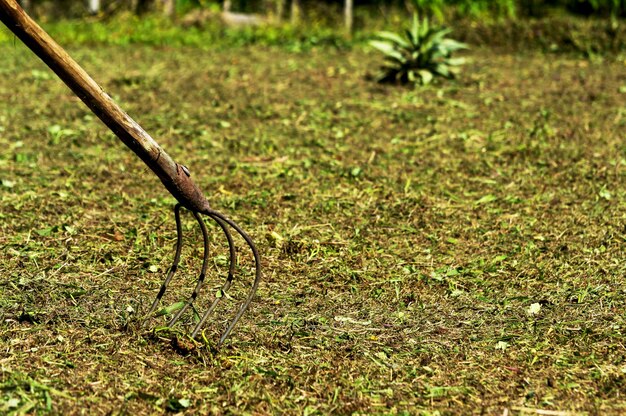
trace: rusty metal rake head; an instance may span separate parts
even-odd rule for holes
[[[194,328],[190,336],[194,339],[208,318],[215,309],[230,287],[233,281],[236,264],[236,251],[231,233],[228,227],[232,227],[247,243],[253,254],[255,263],[255,278],[248,296],[237,312],[232,320],[220,337],[218,345],[223,343],[248,307],[252,300],[261,278],[261,272],[260,259],[257,248],[249,236],[235,223],[220,213],[209,209],[200,213],[192,211],[193,215],[200,226],[203,238],[204,251],[201,271],[195,287],[191,295],[183,305],[169,321],[168,326],[172,327],[180,318],[185,311],[190,307],[199,295],[205,278],[208,265],[209,243],[208,231],[201,214],[205,214],[219,225],[228,241],[229,249],[229,265],[227,278],[219,290],[219,294],[213,301]],[[157,308],[170,282],[177,270],[181,255],[182,241],[182,230],[180,218],[181,205],[179,202],[174,209],[177,232],[176,250],[173,262],[163,283],[151,307],[146,316],[146,320],[150,318]]]
[[[227,238],[230,252],[228,276],[221,289],[222,293],[226,292],[233,282],[236,263],[236,254],[233,239],[229,228],[231,228],[245,240],[253,254],[256,268],[254,281],[247,297],[220,338],[219,344],[223,343],[250,304],[258,287],[262,274],[259,253],[252,239],[234,222],[222,214],[212,209],[200,190],[192,180],[188,168],[177,163],[129,116],[100,87],[55,41],[24,12],[15,0],[0,0],[0,20],[62,79],[69,88],[156,174],[169,192],[179,201],[174,210],[177,229],[177,243],[174,261],[148,314],[148,318],[157,307],[177,269],[180,259],[182,243],[182,229],[180,219],[180,211],[182,207],[190,210],[198,222],[202,231],[204,247],[203,265],[196,285],[190,297],[170,321],[169,326],[174,325],[185,311],[190,307],[198,296],[204,282],[208,264],[208,232],[202,216],[207,216],[218,224]],[[215,309],[221,298],[217,297],[192,331],[192,338],[196,336],[209,316]]]

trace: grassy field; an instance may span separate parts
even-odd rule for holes
[[[218,334],[251,283],[252,261],[240,240],[240,281],[196,348],[186,352],[173,346],[167,331],[152,331],[166,322],[162,316],[141,329],[141,318],[155,295],[172,259],[175,234],[172,199],[145,166],[128,150],[22,45],[0,44],[0,408],[0,414],[157,414],[166,411],[188,414],[552,414],[623,414],[626,410],[626,250],[626,66],[616,58],[590,61],[570,56],[533,53],[495,54],[489,50],[473,50],[461,79],[416,90],[376,85],[367,79],[379,58],[359,50],[313,49],[301,53],[265,47],[208,49],[137,46],[75,46],[69,51],[176,160],[186,164],[215,207],[235,219],[256,239],[262,254],[265,277],[251,308],[221,351],[213,350]],[[201,241],[192,217],[186,215],[182,268],[164,303],[175,303],[189,294],[200,269]],[[218,228],[211,225],[211,278],[198,309],[205,307],[225,272],[227,248]],[[177,329],[184,333],[193,323],[191,314]]]

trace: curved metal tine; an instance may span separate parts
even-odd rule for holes
[[[223,295],[229,289],[232,283],[234,275],[234,271],[236,264],[236,253],[233,238],[225,223],[221,219],[210,217],[216,221],[223,231],[228,241],[230,255],[228,277],[220,289]],[[200,321],[194,329],[191,335],[192,340],[196,336],[206,321],[208,317],[214,310],[222,297],[216,297],[208,309],[203,315]]]
[[[209,246],[208,232],[205,223],[197,212],[192,212],[194,216],[200,225],[203,237],[204,253],[203,258],[203,262],[201,272],[196,285],[192,294],[185,304],[176,314],[170,321],[168,324],[170,327],[174,325],[186,310],[194,301],[197,297],[203,284],[206,275],[206,271],[208,266]]]
[[[262,273],[259,253],[253,241],[236,223],[217,211],[207,210],[202,213],[204,213],[217,221],[217,219],[222,220],[233,228],[246,242],[250,248],[254,257],[255,263],[255,279],[249,293],[247,298],[241,306],[239,310],[220,338],[218,346],[221,346],[250,304],[255,294],[261,279]]]
[[[145,316],[145,320],[144,323],[149,319],[151,314],[156,310],[166,290],[169,283],[176,272],[179,264],[182,246],[182,229],[180,217],[181,204],[176,204],[174,209],[177,234],[177,239],[175,255],[172,265],[169,270],[166,278],[162,284],[158,294],[149,310]]]
[[[227,239],[229,247],[230,258],[229,263],[230,261],[227,280],[232,281],[236,265],[236,252],[234,242],[231,234],[226,225],[221,219],[213,218],[218,224],[224,233]]]

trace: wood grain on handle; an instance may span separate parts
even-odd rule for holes
[[[209,204],[188,174],[187,170],[173,160],[146,131],[118,106],[69,54],[52,39],[39,25],[28,16],[15,0],[0,0],[0,20],[30,49],[57,74],[60,78],[90,109],[100,119],[157,175],[168,190],[184,207],[196,212],[204,211],[209,208]]]

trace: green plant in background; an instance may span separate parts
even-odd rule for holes
[[[382,52],[386,61],[377,80],[381,82],[399,83],[404,84],[410,83],[426,85],[430,83],[436,75],[446,78],[453,78],[460,70],[460,66],[465,63],[465,58],[453,58],[451,54],[462,49],[467,49],[468,45],[446,37],[450,33],[451,29],[430,25],[427,17],[420,21],[418,15],[414,12],[412,25],[410,29],[405,30],[404,36],[396,33],[385,31],[376,33],[377,40],[370,41],[370,45]]]

